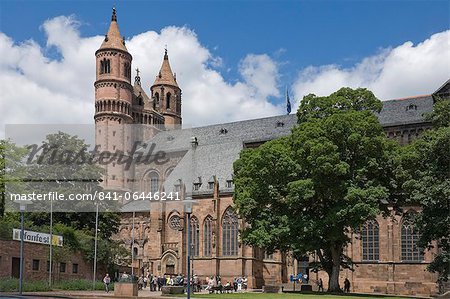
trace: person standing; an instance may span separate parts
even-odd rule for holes
[[[237,280],[237,290],[239,293],[242,289],[242,277],[238,277]]]
[[[143,289],[146,289],[148,281],[148,275],[145,275],[143,278]]]
[[[104,278],[103,277],[103,281],[105,288],[105,292],[108,293],[109,293],[109,285],[111,281],[110,277],[108,273],[107,272]]]
[[[349,280],[348,279],[347,277],[344,282],[344,292],[349,293],[350,291],[350,287],[351,285]]]
[[[234,292],[237,292],[238,286],[237,282],[237,278],[235,277],[234,276],[233,282],[233,286]]]
[[[248,280],[246,276],[244,276],[242,280],[242,285],[245,291],[246,289],[247,291],[248,281]]]
[[[153,276],[151,283],[151,291],[156,291],[157,287],[157,284],[159,287],[159,281],[160,281],[159,277],[155,275],[156,276]]]

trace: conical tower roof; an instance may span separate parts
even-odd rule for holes
[[[163,62],[160,70],[153,85],[159,85],[163,84],[170,85],[178,87],[178,85],[172,71],[170,66],[167,51],[166,49]]]
[[[101,46],[100,49],[117,49],[128,52],[123,38],[122,37],[120,33],[117,21],[116,11],[114,7],[113,9],[112,16],[110,25],[109,29]]]

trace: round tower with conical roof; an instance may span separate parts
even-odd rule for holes
[[[176,79],[176,75],[172,72],[169,61],[167,49],[165,51],[163,62],[160,70],[157,75],[154,83],[151,87],[151,95],[155,104],[155,108],[164,116],[166,128],[181,125],[182,121],[181,112],[181,90],[178,85]]]
[[[115,153],[119,151],[126,152],[130,149],[132,140],[131,135],[131,129],[129,124],[133,124],[132,111],[133,87],[131,84],[131,70],[132,56],[128,51],[125,45],[125,40],[120,33],[117,21],[116,10],[113,8],[110,26],[108,31],[100,47],[95,53],[96,59],[95,104],[96,145],[101,152],[107,151],[111,153]],[[103,186],[107,189],[117,190],[126,189],[127,185],[127,170],[122,166],[112,162],[104,166],[106,171]]]

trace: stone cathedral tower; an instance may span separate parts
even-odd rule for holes
[[[172,128],[181,124],[181,90],[176,81],[176,77],[169,64],[167,50],[165,52],[163,63],[154,83],[151,87],[151,98],[146,93],[141,84],[138,68],[133,85],[131,81],[132,57],[125,45],[125,39],[120,35],[115,8],[113,10],[109,29],[100,47],[96,52],[95,110],[96,144],[101,152],[115,153],[119,152],[128,153],[136,146],[136,142],[148,140],[160,131]],[[104,166],[106,173],[104,177],[103,187],[108,190],[121,191],[129,191],[134,179],[134,168],[128,169],[123,164],[119,165],[113,161]]]
[[[158,108],[159,112],[163,114],[165,119],[165,124],[172,127],[181,125],[182,121],[181,114],[181,90],[178,85],[176,79],[176,75],[172,71],[169,62],[168,54],[166,48],[165,52],[163,62],[160,70],[156,77],[155,81],[151,88],[151,94]]]
[[[96,59],[95,105],[96,144],[101,152],[106,151],[113,153],[117,151],[121,151],[125,152],[129,151],[132,143],[130,129],[133,122],[132,114],[133,94],[133,87],[131,83],[131,69],[132,57],[125,45],[125,41],[119,31],[115,9],[113,9],[111,21],[109,29],[100,47],[95,53]],[[114,163],[110,163],[104,166],[107,174],[105,175],[103,184],[106,189],[119,190],[127,190],[127,171],[123,165],[119,166]]]

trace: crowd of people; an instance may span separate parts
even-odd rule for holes
[[[163,286],[184,286],[186,292],[187,284],[187,279],[183,274],[173,275],[168,275],[160,276],[149,273],[146,275],[142,275],[137,278],[138,290],[142,290],[148,287],[151,292],[160,291]],[[232,281],[228,280],[224,285],[222,282],[221,276],[206,277],[203,285],[206,285],[205,290],[211,292],[240,292],[243,290],[247,290],[248,284],[248,280],[246,276],[242,276],[234,277]],[[200,292],[202,289],[202,282],[198,276],[195,273],[190,279],[190,285],[193,292]],[[105,288],[105,292],[109,292],[109,287],[111,280],[109,274],[106,274],[103,280]],[[307,274],[301,275],[298,276],[302,279],[296,280],[308,284],[309,282],[309,277]],[[350,282],[347,277],[344,282],[344,292],[350,292]],[[316,281],[319,292],[324,290],[322,278],[321,278]],[[131,277],[131,276],[126,273],[122,273],[121,280],[126,280]]]
[[[241,292],[242,290],[246,290],[248,285],[248,280],[246,276],[240,277],[242,276],[236,277],[234,277],[232,281],[228,281],[224,284],[222,284],[222,280],[220,276],[212,276],[206,278],[206,286],[207,284],[206,290],[210,292],[210,293],[215,292],[228,292],[232,291],[237,292]]]
[[[137,279],[138,289],[140,290],[149,288],[150,291],[161,291],[162,286],[182,286],[187,287],[187,278],[183,274],[173,275],[166,275],[162,276],[154,275],[151,272],[146,275],[142,275]],[[194,274],[190,279],[190,284],[194,292],[201,291],[201,285],[200,280],[198,276]]]

